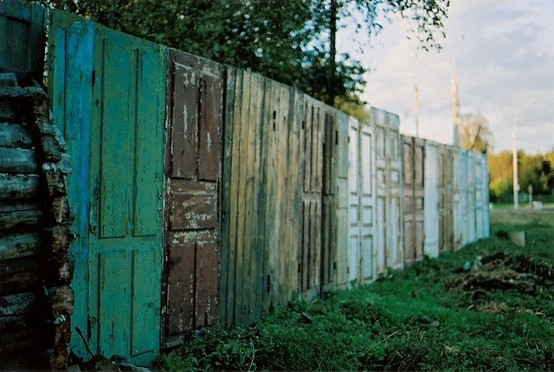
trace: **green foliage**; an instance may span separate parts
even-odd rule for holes
[[[161,358],[159,370],[464,370],[552,370],[554,366],[554,265],[554,218],[552,211],[525,211],[523,215],[514,217],[513,210],[494,210],[492,232],[499,237],[479,241],[457,252],[449,252],[437,259],[425,259],[402,271],[391,271],[387,277],[372,284],[328,293],[322,298],[310,302],[298,301],[286,309],[277,309],[253,326],[229,330],[220,326],[200,331],[179,349]],[[504,239],[507,231],[522,230],[527,232],[527,247],[519,247]],[[464,262],[480,257],[483,265],[479,270],[463,271]]]
[[[140,37],[229,65],[252,70],[280,82],[297,88],[325,102],[330,92],[344,101],[360,103],[359,96],[365,83],[363,76],[367,68],[346,53],[334,54],[329,31],[332,26],[329,11],[332,2],[338,7],[338,19],[333,26],[340,28],[348,22],[354,22],[360,32],[376,32],[382,27],[375,18],[378,13],[388,16],[397,12],[414,23],[414,34],[418,36],[424,48],[434,47],[438,45],[435,34],[443,28],[442,20],[446,17],[449,2],[445,0],[398,0],[392,1],[374,0],[205,0],[108,0],[82,1],[66,0],[39,0],[43,4],[76,13],[112,28]],[[352,15],[353,6],[363,18],[358,19]]]
[[[520,187],[520,192],[527,193],[530,184],[532,186],[535,199],[539,196],[546,197],[552,195],[554,191],[554,173],[551,166],[554,156],[554,152],[533,155],[527,154],[523,151],[518,151],[518,179]],[[512,152],[508,151],[504,151],[498,154],[489,153],[488,158],[489,162],[490,188],[491,201],[496,202],[511,201],[513,192],[513,163]]]

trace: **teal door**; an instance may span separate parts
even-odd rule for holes
[[[161,289],[162,279],[163,186],[164,136],[166,89],[166,48],[110,30],[62,12],[54,11],[50,28],[49,46],[51,55],[49,86],[55,120],[63,131],[71,157],[73,172],[68,179],[69,196],[75,216],[73,227],[75,237],[71,251],[75,261],[75,271],[72,285],[76,298],[72,326],[81,330],[93,352],[107,356],[120,355],[137,364],[149,364],[158,356],[160,348]],[[90,357],[80,337],[73,333],[70,349],[85,359]]]
[[[135,363],[151,361],[159,352],[160,325],[163,213],[163,174],[166,68],[166,56],[162,47],[103,28],[98,28],[95,36],[93,98],[93,122],[91,134],[91,190],[92,196],[90,212],[90,297],[89,326],[98,350],[107,357],[114,355],[130,356]]]

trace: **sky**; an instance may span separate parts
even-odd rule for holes
[[[407,40],[409,25],[400,18],[391,23],[385,22],[383,30],[366,41],[359,35],[365,46],[363,55],[356,55],[370,70],[366,77],[367,85],[362,97],[371,105],[397,114],[400,118],[402,133],[415,136],[417,120],[419,136],[449,144],[453,142],[452,76],[457,75],[461,114],[482,114],[487,120],[493,135],[493,152],[512,151],[512,131],[515,123],[517,148],[529,154],[545,153],[554,149],[554,0],[452,0],[445,26],[446,38],[439,37],[443,48],[440,52],[422,50],[417,40]],[[351,34],[346,30],[339,34],[338,51],[353,49]],[[415,89],[416,85],[419,92],[419,116],[416,121]]]

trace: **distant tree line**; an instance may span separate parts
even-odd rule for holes
[[[534,200],[548,199],[552,200],[554,189],[554,150],[543,154],[530,155],[522,151],[518,151],[518,179],[520,187],[520,193],[527,194],[531,184]],[[513,153],[510,151],[504,151],[497,154],[488,153],[490,176],[490,198],[492,202],[508,202],[513,200]]]

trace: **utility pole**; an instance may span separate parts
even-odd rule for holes
[[[415,119],[416,133],[416,137],[419,137],[419,120],[420,106],[419,91],[417,83],[415,86],[415,113],[416,117]]]
[[[514,209],[518,210],[519,206],[519,191],[520,185],[519,187],[518,172],[518,156],[517,152],[516,131],[516,127],[518,119],[522,112],[529,107],[536,103],[536,99],[534,99],[521,109],[514,118],[512,131],[513,159],[513,187]]]
[[[453,142],[454,146],[460,146],[460,137],[459,139],[460,133],[461,123],[460,108],[458,88],[458,80],[456,75],[454,72],[452,79],[452,106],[454,121],[454,125]]]

